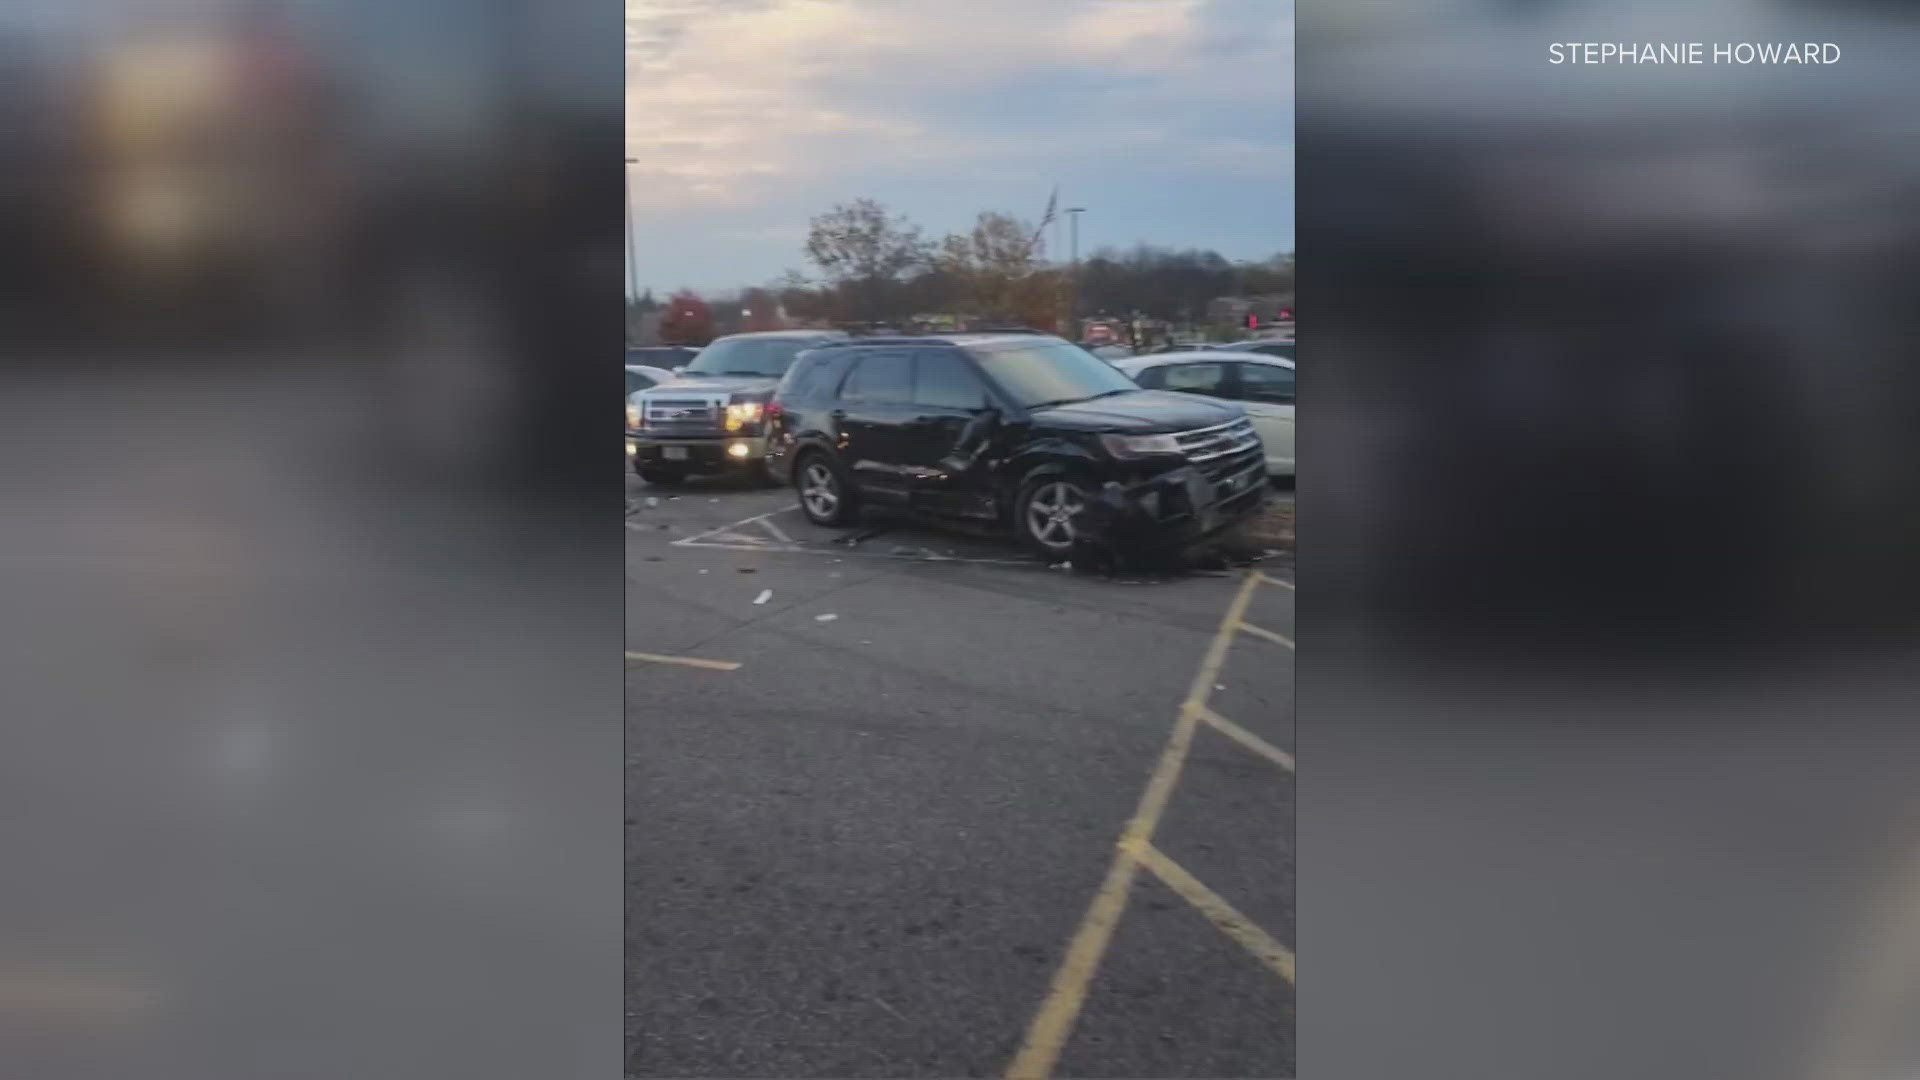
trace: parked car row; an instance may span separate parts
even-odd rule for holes
[[[793,484],[806,517],[820,525],[846,525],[863,505],[890,505],[934,516],[1008,526],[1029,549],[1048,559],[1069,555],[1090,529],[1165,545],[1184,544],[1224,528],[1261,505],[1268,476],[1293,471],[1292,362],[1257,354],[1196,351],[1105,361],[1082,347],[1049,335],[986,333],[852,337],[843,332],[810,330],[739,334],[717,340],[670,378],[632,394],[628,423],[629,451],[635,471],[651,484],[674,485],[694,473],[743,472],[764,482]]]
[[[771,480],[766,472],[768,412],[775,389],[796,356],[803,350],[849,338],[844,331],[807,330],[748,333],[723,337],[708,345],[669,381],[629,396],[628,452],[636,473],[651,484],[680,484],[689,474],[740,471]]]
[[[1248,415],[1263,443],[1269,474],[1292,477],[1295,472],[1295,361],[1261,353],[1217,349],[1155,354],[1116,362],[1116,366],[1142,387],[1187,393],[1237,402]]]

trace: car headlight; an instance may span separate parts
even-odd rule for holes
[[[1102,434],[1101,440],[1108,452],[1119,458],[1131,458],[1155,455],[1178,455],[1184,453],[1173,435],[1155,435],[1135,436],[1112,434]]]
[[[725,413],[725,430],[730,431],[738,431],[749,425],[757,422],[762,418],[764,408],[761,402],[744,402],[727,405]]]
[[[639,409],[635,404],[629,403],[626,408],[626,427],[630,430],[634,430],[640,428],[640,413]]]

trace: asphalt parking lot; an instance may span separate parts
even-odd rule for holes
[[[773,1077],[1032,1076],[1274,1077],[1293,1076],[1293,594],[1285,562],[1229,572],[1092,577],[1050,569],[999,541],[881,520],[847,531],[814,528],[799,515],[791,492],[717,480],[658,490],[627,476],[627,1016],[629,1076]]]

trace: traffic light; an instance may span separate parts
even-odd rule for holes
[[[1250,330],[1257,329],[1258,323],[1258,316],[1250,311],[1246,317],[1246,327]]]
[[[1289,307],[1279,309],[1278,317],[1280,321],[1292,321],[1294,317],[1293,309]]]

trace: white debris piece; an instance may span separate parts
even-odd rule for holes
[[[660,500],[656,497],[648,497],[645,501],[645,505],[649,507],[658,507]]]
[[[838,614],[826,613],[815,617],[815,620],[821,622],[828,622],[837,620]]]
[[[752,602],[756,605],[762,605],[768,602],[773,594],[772,589],[765,589]]]
[[[709,573],[709,569],[705,568],[698,569],[698,574],[704,575]]]

